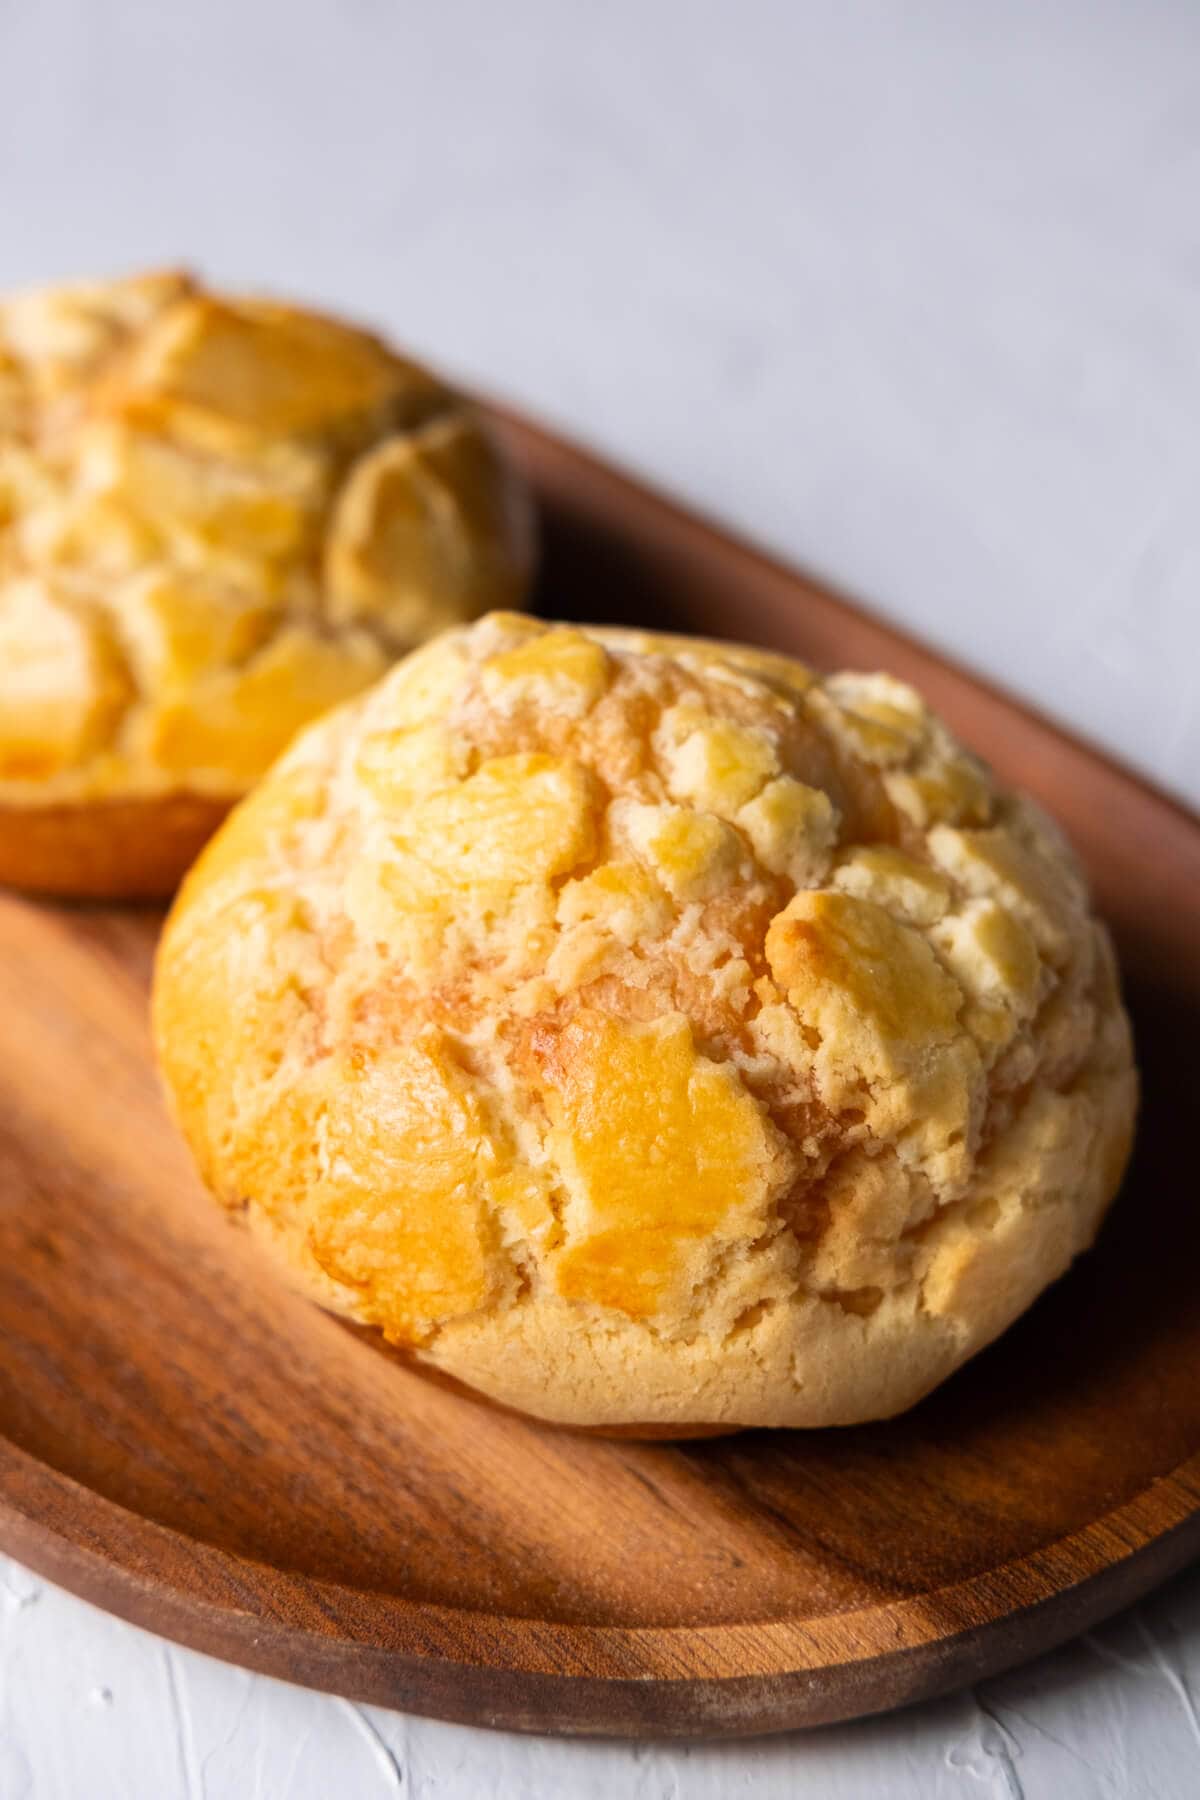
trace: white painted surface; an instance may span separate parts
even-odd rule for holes
[[[291,0],[0,0],[0,284],[186,257],[217,278],[307,295],[375,318],[445,365],[526,405],[793,557],[803,559],[1200,801],[1200,11],[1181,0],[908,4],[523,0]],[[1026,1671],[897,1718],[756,1747],[625,1748],[518,1740],[353,1709],[173,1650],[9,1569],[0,1593],[0,1800],[314,1800],[409,1796],[851,1797],[1188,1796],[1200,1793],[1200,1576],[1187,1577],[1136,1614]]]

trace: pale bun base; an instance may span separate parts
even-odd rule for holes
[[[423,1360],[419,1354],[389,1343],[377,1328],[359,1324],[332,1312],[333,1318],[361,1342],[435,1385],[498,1412],[532,1425],[570,1435],[619,1440],[640,1440],[675,1442],[735,1435],[748,1428],[739,1425],[694,1423],[640,1423],[580,1425],[544,1418],[505,1404],[457,1377]]]

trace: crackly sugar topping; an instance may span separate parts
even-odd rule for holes
[[[443,626],[521,597],[530,559],[528,506],[469,407],[430,375],[362,331],[278,304],[212,295],[181,274],[33,291],[0,303],[0,803],[189,789],[224,796],[242,792],[308,719],[372,683],[396,656]]]
[[[1131,1131],[1135,1079],[1110,949],[1070,850],[1035,807],[998,787],[909,688],[884,675],[816,676],[779,656],[679,639],[565,627],[503,613],[441,638],[394,669],[370,694],[310,730],[212,844],[177,905],[162,955],[157,1000],[159,1043],[180,1119],[217,1194],[246,1213],[316,1296],[508,1403],[568,1420],[823,1423],[895,1411],[995,1334],[1087,1243],[1120,1175]]]

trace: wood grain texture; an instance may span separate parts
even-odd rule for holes
[[[0,1545],[56,1581],[170,1637],[247,1665],[364,1699],[510,1729],[652,1735],[748,1733],[849,1717],[970,1681],[1060,1641],[1143,1592],[1200,1548],[1200,1326],[1193,1277],[1200,1241],[1188,1131],[1200,1010],[1200,823],[1135,779],[927,652],[550,438],[509,420],[505,428],[541,491],[547,520],[543,609],[575,617],[633,620],[767,642],[825,664],[885,665],[918,683],[970,741],[1054,808],[1081,848],[1118,937],[1145,1075],[1145,1113],[1133,1171],[1099,1246],[1008,1335],[904,1420],[824,1434],[754,1434],[687,1444],[616,1443],[539,1427],[430,1384],[286,1292],[201,1193],[164,1115],[149,1058],[145,1010],[156,913],[0,902]]]

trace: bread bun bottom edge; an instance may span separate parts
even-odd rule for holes
[[[34,806],[0,805],[0,886],[32,895],[89,901],[148,901],[169,899],[208,838],[221,823],[235,801],[182,792],[160,796]]]
[[[673,1424],[636,1423],[593,1425],[578,1425],[550,1419],[509,1406],[443,1370],[425,1361],[417,1354],[390,1343],[378,1328],[350,1320],[327,1308],[322,1308],[342,1327],[362,1343],[436,1386],[526,1424],[570,1435],[605,1439],[671,1442],[732,1436],[754,1427],[726,1424],[685,1423]]]

